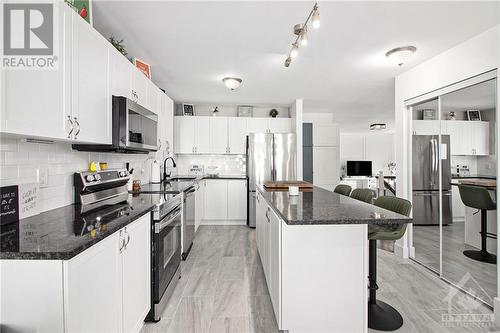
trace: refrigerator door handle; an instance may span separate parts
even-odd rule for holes
[[[429,184],[431,188],[434,186],[434,161],[435,163],[434,154],[434,150],[433,139],[430,139],[429,143],[430,147],[429,153],[430,153],[429,159],[430,165],[430,184]]]

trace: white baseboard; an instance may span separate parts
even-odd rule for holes
[[[247,224],[246,220],[202,220],[201,223],[201,225],[220,226],[229,225],[245,225]]]
[[[394,254],[402,258],[403,258],[407,259],[409,256],[409,251],[408,247],[404,246],[401,246],[397,241],[394,245]]]

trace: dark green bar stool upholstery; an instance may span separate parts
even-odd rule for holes
[[[496,210],[496,204],[492,199],[487,189],[479,186],[467,185],[460,184],[458,186],[461,199],[465,206],[481,210],[481,251],[469,250],[463,251],[463,254],[468,257],[475,260],[487,263],[496,264],[497,260],[496,255],[492,254],[487,251],[487,239],[488,237],[496,239],[496,235],[487,232],[487,210]]]
[[[404,235],[406,228],[406,223],[399,225],[388,225],[386,229],[379,225],[369,226],[368,230],[369,248],[369,288],[370,294],[368,308],[368,327],[372,329],[384,331],[391,331],[399,329],[403,323],[403,319],[399,312],[390,305],[386,303],[376,299],[376,290],[378,289],[377,280],[377,240],[396,240],[400,238]],[[407,200],[400,198],[388,196],[382,196],[375,200],[374,205],[394,212],[402,215],[409,216],[411,209],[411,203]]]
[[[345,196],[349,196],[351,192],[352,189],[351,186],[344,184],[340,184],[335,187],[334,192]]]
[[[367,203],[372,203],[373,197],[374,197],[374,193],[372,190],[368,189],[354,189],[351,193],[350,197]]]

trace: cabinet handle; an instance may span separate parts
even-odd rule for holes
[[[161,150],[162,144],[160,139],[158,139],[158,150]]]
[[[119,231],[119,235],[120,243],[119,252],[122,253],[125,243],[125,241],[123,237],[123,231],[121,230]]]
[[[74,117],[74,121],[75,123],[78,127],[77,131],[74,136],[74,139],[77,139],[77,137],[80,132],[80,125],[78,121],[77,122],[77,117]]]
[[[71,116],[68,115],[67,117],[69,118],[67,120],[70,124],[71,128],[68,133],[68,138],[71,138],[71,135],[74,130],[74,124],[72,120],[71,121]]]
[[[270,220],[269,215],[268,216],[269,211],[269,207],[266,211],[266,214],[265,215],[268,222],[269,224]]]
[[[124,238],[124,245],[123,247],[126,251],[127,247],[128,243],[129,245],[130,240],[130,236],[127,231],[126,228],[125,226],[124,230],[124,234],[125,233],[127,237],[126,239],[126,243]]]

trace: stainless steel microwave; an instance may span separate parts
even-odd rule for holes
[[[112,145],[102,144],[74,144],[73,149],[84,151],[116,152],[123,153],[146,153],[158,150],[158,116],[153,112],[145,108],[133,101],[125,97],[119,96],[112,96]]]

